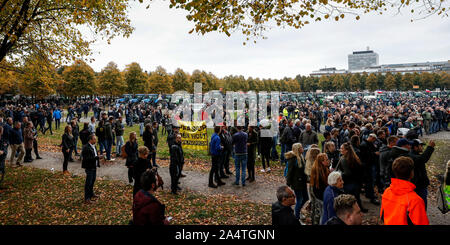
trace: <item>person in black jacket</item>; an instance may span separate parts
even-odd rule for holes
[[[378,153],[373,143],[377,140],[376,134],[369,134],[368,138],[363,140],[360,146],[361,158],[361,162],[363,163],[364,173],[364,180],[366,197],[369,198],[371,203],[375,205],[379,205],[379,202],[375,196],[374,189],[374,184],[376,176],[374,175],[376,174],[375,165],[378,165],[378,159],[379,151]]]
[[[138,150],[137,135],[135,131],[131,132],[129,137],[129,141],[126,142],[125,147],[125,151],[127,155],[126,162],[125,166],[126,165],[128,169],[128,173],[129,183],[133,183],[133,175],[134,177],[133,171],[134,165],[137,160],[138,156]]]
[[[288,160],[289,164],[287,176],[286,181],[287,179],[287,185],[294,190],[296,198],[295,215],[296,219],[300,219],[300,215],[301,215],[300,211],[305,202],[308,200],[307,183],[307,177],[304,170],[306,165],[306,161],[303,156],[303,146],[299,143],[295,143],[291,151],[285,154],[285,158]]]
[[[83,130],[80,133],[80,139],[82,143],[83,146],[87,144],[89,140],[89,137],[91,134],[89,130],[89,126],[87,122],[85,122],[83,126]]]
[[[79,136],[79,131],[78,120],[79,119],[75,118],[71,121],[72,132],[74,144],[73,142],[73,151],[75,152],[75,156],[79,156],[78,150],[77,148],[77,144]],[[70,155],[70,161],[73,161],[72,157]]]
[[[255,170],[256,150],[258,137],[256,131],[252,128],[254,127],[249,125],[247,135],[248,133],[247,147],[248,157],[247,164],[248,176],[247,181],[248,179],[250,183],[251,182],[255,181]],[[291,147],[292,150],[292,144],[290,147]]]
[[[97,150],[95,146],[97,141],[96,135],[90,135],[88,143],[83,146],[81,154],[82,156],[82,168],[84,168],[86,173],[85,192],[85,204],[90,204],[99,197],[94,194],[93,188],[96,178],[96,171],[97,167],[100,167],[99,160],[99,156]]]
[[[426,163],[428,162],[431,157],[434,151],[435,143],[432,139],[424,152],[423,147],[424,143],[418,139],[414,139],[412,146],[411,151],[408,155],[414,160],[414,176],[412,182],[416,187],[415,191],[424,201],[426,210],[427,206],[427,200],[428,192],[427,188],[430,183],[429,179],[427,175],[426,167]]]
[[[4,131],[3,127],[0,126],[0,172],[1,176],[0,181],[0,187],[1,189],[1,184],[3,181],[5,173],[5,160],[7,156],[8,146],[8,141],[6,137],[4,135]]]
[[[293,191],[287,186],[282,186],[277,189],[277,193],[276,193],[278,201],[272,204],[272,225],[292,225],[299,226],[300,224],[299,220],[295,218],[294,212],[291,207],[291,206],[295,204],[295,195]]]
[[[219,169],[220,178],[228,178],[227,174],[228,175],[232,174],[229,168],[229,163],[230,157],[232,153],[233,148],[232,143],[232,137],[227,128],[228,128],[225,122],[224,121],[219,135],[221,143],[223,147],[221,160],[220,164]]]
[[[153,122],[152,124],[153,128],[153,148],[148,150],[150,150],[151,159],[153,164],[153,167],[158,167],[160,166],[156,164],[156,155],[158,143],[159,142],[158,135],[158,128],[159,126],[157,122]]]
[[[68,124],[65,128],[64,133],[62,137],[62,150],[64,157],[63,168],[63,172],[65,175],[69,175],[69,173],[67,169],[68,163],[69,160],[72,153],[72,151],[74,147],[73,145],[74,143],[72,132],[72,127],[69,125]]]
[[[170,150],[170,164],[169,169],[171,180],[171,193],[173,194],[177,194],[177,191],[182,189],[178,186],[178,181],[180,177],[181,168],[184,163],[184,155],[181,144],[181,135],[177,134],[175,139],[175,143],[171,145]]]
[[[103,152],[106,148],[106,135],[105,131],[104,122],[105,121],[101,120],[98,125],[95,131],[95,135],[97,136],[99,145],[99,149],[101,156],[103,153]]]
[[[142,146],[138,148],[138,159],[135,163],[133,169],[134,188],[133,189],[133,198],[140,189],[142,189],[142,186],[140,182],[140,179],[143,173],[147,170],[151,169],[151,164],[149,159],[148,158],[149,153],[150,153],[149,149],[145,146]]]
[[[153,149],[154,145],[154,138],[153,129],[151,124],[146,124],[145,127],[142,137],[142,138],[144,142],[144,146],[146,146],[149,150]],[[151,159],[151,155],[150,154],[147,156],[149,160]]]

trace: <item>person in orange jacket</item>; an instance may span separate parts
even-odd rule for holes
[[[385,191],[382,196],[382,201],[380,213],[380,216],[385,225],[429,225],[429,220],[428,220],[423,199],[418,196],[414,191],[416,187],[411,181],[414,175],[414,161],[409,157],[402,156],[395,159],[392,165],[393,172],[396,178],[391,178],[391,185]]]

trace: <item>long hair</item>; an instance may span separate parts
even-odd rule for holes
[[[324,153],[331,153],[331,149],[330,151],[331,146],[334,146],[334,142],[333,141],[329,141],[325,143],[324,148]],[[335,149],[336,151],[336,148]]]
[[[349,142],[347,142],[342,145],[347,152],[343,157],[346,160],[350,167],[354,167],[357,165],[361,165],[361,161],[353,149],[353,148]]]
[[[65,130],[64,128],[64,133],[70,135],[72,138],[72,130],[71,129],[72,129],[70,125],[66,125]],[[69,133],[69,129],[70,127],[70,132]]]
[[[316,188],[320,188],[320,182],[327,184],[328,182],[329,169],[323,164],[321,163],[327,159],[327,155],[324,153],[320,153],[317,157],[312,168],[311,173],[311,180],[310,184]]]
[[[301,167],[302,167],[302,162],[301,153],[300,155],[299,150],[302,146],[302,144],[300,143],[295,143],[294,145],[293,143],[292,150],[293,154],[297,157],[298,166]]]

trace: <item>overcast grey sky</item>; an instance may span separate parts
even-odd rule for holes
[[[274,28],[266,32],[267,40],[258,39],[256,44],[250,43],[244,46],[245,37],[238,32],[228,38],[225,34],[211,33],[204,35],[188,34],[194,24],[186,20],[186,11],[168,8],[168,1],[152,1],[150,9],[145,9],[145,5],[134,3],[130,9],[130,17],[132,24],[136,29],[128,39],[120,38],[114,39],[110,46],[101,41],[93,46],[95,61],[90,64],[95,71],[99,71],[111,61],[116,62],[121,70],[130,62],[138,62],[144,70],[153,71],[159,64],[172,74],[178,67],[190,73],[196,69],[211,72],[220,78],[229,75],[242,75],[246,77],[273,78],[294,77],[298,74],[308,75],[314,70],[325,67],[335,67],[339,69],[347,69],[347,55],[353,51],[365,50],[367,46],[379,54],[379,64],[385,64],[450,60],[450,17],[433,16],[411,23],[411,17],[405,10],[403,15],[378,15],[374,14],[362,15],[359,21],[349,16],[340,21],[329,20],[310,24],[301,29],[288,28],[284,29]]]

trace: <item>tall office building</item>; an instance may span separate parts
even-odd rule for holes
[[[353,52],[353,54],[348,55],[348,70],[352,71],[353,70],[361,70],[365,68],[373,66],[377,66],[379,62],[379,55],[367,47],[367,51],[357,51]]]

